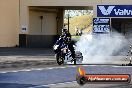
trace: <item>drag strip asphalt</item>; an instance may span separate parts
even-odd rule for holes
[[[0,87],[3,88],[27,88],[32,87],[36,88],[40,86],[40,87],[43,86],[42,88],[50,88],[45,86],[48,85],[53,85],[61,83],[62,84],[75,82],[76,79],[77,69],[78,66],[74,66],[74,65],[72,66],[61,66],[45,68],[24,70],[11,72],[6,72],[0,73]],[[88,74],[128,74],[132,75],[132,67],[128,66],[112,66],[90,65],[87,65],[83,66],[87,73]]]

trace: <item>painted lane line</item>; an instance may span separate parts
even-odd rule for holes
[[[46,87],[58,85],[68,84],[72,83],[76,83],[76,81],[71,81],[73,82],[66,82],[53,84],[43,85],[41,85],[30,87],[27,88],[35,88]]]
[[[126,68],[124,67],[131,68],[132,68],[132,66],[111,66],[114,67],[121,67]]]
[[[47,68],[51,70],[52,69],[54,68],[49,67],[51,68]]]
[[[53,84],[49,84],[49,86],[61,85],[65,84],[76,83],[76,81],[71,81],[73,82],[69,82],[59,83]]]
[[[73,67],[73,68],[78,66],[79,65],[75,65],[73,66],[65,66],[61,67],[57,66],[58,67],[53,67],[39,68],[35,68],[27,69],[19,70],[5,71],[1,71],[0,73],[4,73],[2,74],[7,73],[11,73],[24,72],[37,71],[46,70],[59,69],[63,69],[71,67]],[[117,67],[128,68],[132,68],[132,66],[109,66],[111,67]],[[82,65],[85,67],[90,66],[88,67],[96,66],[100,66],[98,65]],[[102,66],[107,66],[109,65],[99,65]]]
[[[59,69],[64,69],[69,67],[73,67],[73,68],[77,66],[66,66],[64,67],[52,67],[40,68],[34,68],[28,69],[18,70],[6,71],[1,71],[0,73],[10,73],[23,72],[35,71],[46,70]]]

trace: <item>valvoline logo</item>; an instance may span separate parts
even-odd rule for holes
[[[103,15],[110,15],[112,11],[115,6],[109,6],[106,10],[105,6],[98,6],[98,7]]]
[[[132,5],[97,5],[97,16],[100,17],[132,17]]]

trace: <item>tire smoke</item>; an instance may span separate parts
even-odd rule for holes
[[[76,44],[77,48],[76,46],[76,50],[82,52],[84,58],[83,63],[94,63],[98,64],[99,63],[103,63],[107,62],[107,61],[106,57],[113,56],[113,55],[117,55],[120,51],[126,44],[127,43],[125,37],[122,35],[116,32],[109,34],[84,34],[80,37],[79,41]]]

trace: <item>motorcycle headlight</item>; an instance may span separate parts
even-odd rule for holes
[[[55,51],[56,50],[57,50],[59,46],[60,45],[56,45],[53,47]]]

